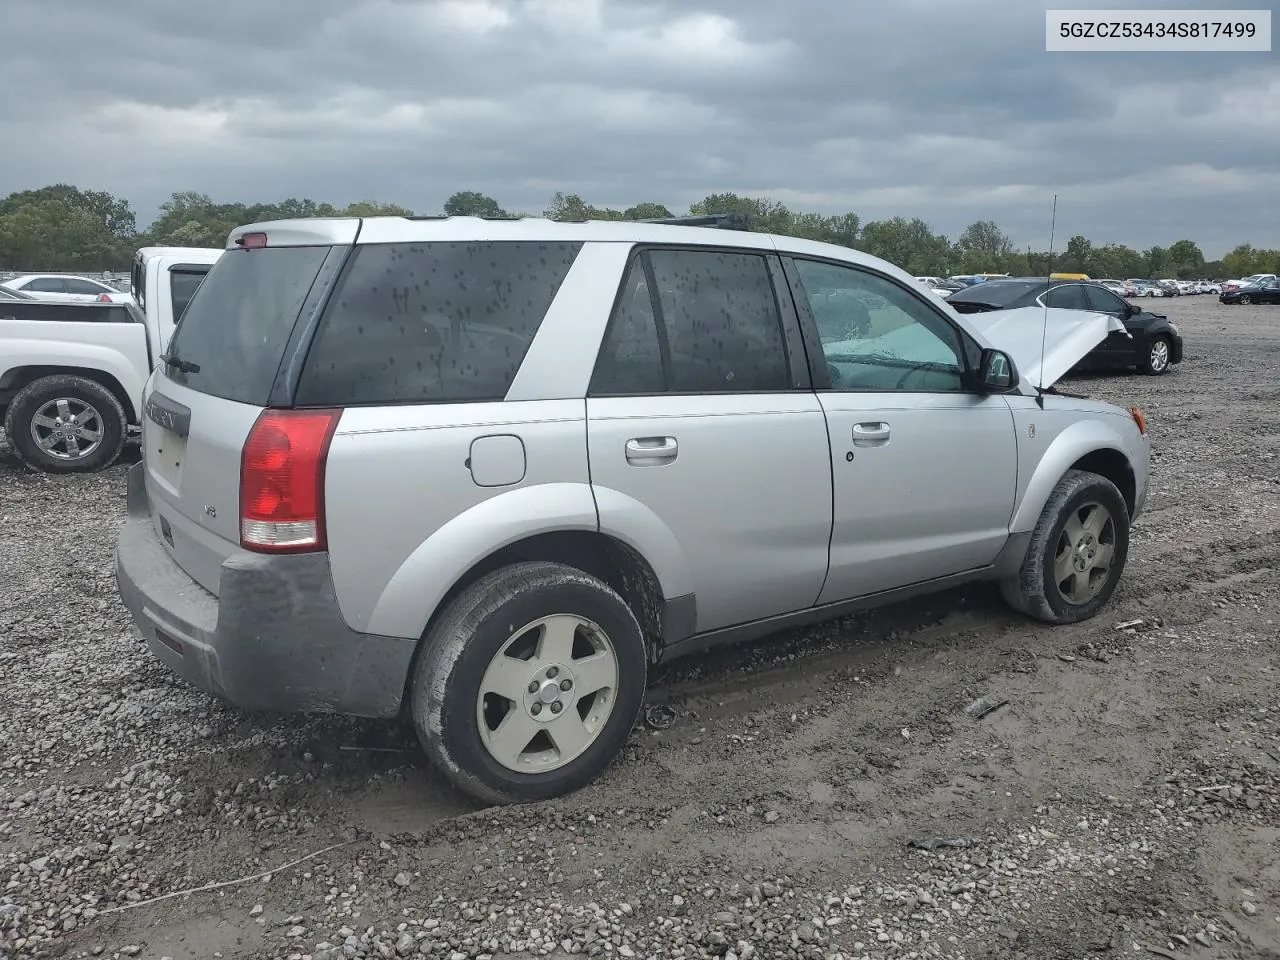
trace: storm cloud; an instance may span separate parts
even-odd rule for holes
[[[1046,246],[1052,194],[1059,194],[1058,233],[1142,247],[1190,237],[1214,257],[1240,242],[1280,247],[1280,62],[1274,53],[1070,54],[1044,52],[1044,8],[1008,0],[862,3],[827,0],[523,0],[229,0],[199,5],[168,0],[6,0],[0,82],[9,93],[0,109],[0,193],[62,181],[127,197],[145,224],[172,191],[197,189],[221,201],[259,202],[306,196],[339,204],[373,198],[433,213],[457,189],[481,190],[510,209],[538,213],[556,190],[580,193],[593,205],[622,207],[652,199],[677,210],[714,191],[767,196],[798,209],[863,217],[918,216],[952,237],[974,219],[995,219],[1021,245]]]

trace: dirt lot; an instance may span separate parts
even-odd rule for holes
[[[965,590],[680,664],[657,678],[649,702],[674,709],[671,728],[637,730],[626,757],[596,786],[559,803],[479,812],[445,787],[395,724],[243,715],[175,682],[136,642],[115,593],[111,552],[123,507],[124,465],[96,477],[52,478],[24,473],[0,444],[0,955],[207,958],[562,956],[782,958],[885,957],[1280,957],[1280,307],[1222,307],[1210,296],[1164,303],[1187,337],[1187,362],[1166,378],[1110,377],[1076,381],[1071,388],[1149,410],[1155,449],[1153,490],[1118,598],[1096,621],[1049,630],[1011,615],[988,587]],[[980,720],[964,709],[984,694],[1009,702]],[[167,894],[256,875],[252,880],[179,897]]]

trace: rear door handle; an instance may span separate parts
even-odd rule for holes
[[[628,440],[625,445],[625,453],[628,463],[639,466],[661,465],[673,462],[678,455],[678,445],[675,437],[647,437]]]
[[[864,447],[880,446],[885,444],[889,441],[891,433],[889,424],[882,422],[865,422],[856,424],[852,427],[852,441],[855,446]]]

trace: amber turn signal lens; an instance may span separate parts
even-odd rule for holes
[[[1129,411],[1141,434],[1146,435],[1147,431],[1147,421],[1144,411],[1138,407],[1131,407]]]

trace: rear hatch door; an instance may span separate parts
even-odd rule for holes
[[[272,404],[278,378],[297,342],[295,327],[315,310],[339,265],[345,248],[315,242],[253,249],[230,249],[214,265],[192,298],[148,387],[144,401],[143,460],[153,524],[173,559],[204,588],[218,595],[221,563],[240,546],[239,501],[241,458],[244,443],[263,409]]]

